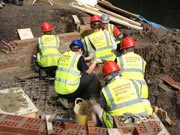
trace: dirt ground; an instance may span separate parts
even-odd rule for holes
[[[159,29],[152,30],[148,32],[147,31],[139,32],[135,30],[129,29],[118,25],[118,26],[122,33],[126,34],[133,37],[136,41],[138,47],[146,46],[146,50],[136,51],[142,55],[147,62],[145,78],[148,83],[149,89],[149,98],[153,106],[158,106],[162,108],[167,111],[169,116],[177,125],[175,126],[169,126],[164,120],[164,124],[168,130],[172,135],[180,135],[180,91],[169,86],[162,81],[163,77],[168,76],[174,79],[175,81],[180,82],[180,32],[176,32]],[[4,8],[0,10],[0,40],[4,40],[8,41],[15,40],[19,40],[17,29],[30,27],[35,37],[41,36],[40,27],[43,21],[47,21],[51,23],[54,29],[55,34],[70,32],[74,31],[74,27],[73,22],[71,15],[75,14],[79,16],[87,16],[87,14],[82,12],[71,8],[66,4],[73,1],[71,0],[54,0],[57,4],[52,7],[47,1],[41,2],[37,2],[33,7],[30,0],[25,0],[23,6],[18,6],[11,4],[7,4]],[[166,89],[163,88],[162,85],[166,85]]]

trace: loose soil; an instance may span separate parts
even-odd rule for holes
[[[169,126],[166,122],[162,120],[164,124],[168,130],[172,135],[180,135],[180,91],[171,87],[163,82],[163,77],[167,76],[172,77],[175,81],[180,82],[180,32],[176,32],[159,29],[152,30],[148,32],[146,31],[139,32],[135,30],[126,28],[119,25],[118,26],[121,32],[136,39],[137,47],[143,49],[138,49],[137,51],[147,62],[145,76],[147,82],[149,87],[149,98],[153,106],[158,106],[167,111],[169,116],[172,120],[176,122],[177,126]],[[46,21],[50,22],[52,25],[54,34],[58,34],[62,33],[71,32],[75,29],[73,21],[71,15],[75,14],[79,16],[88,16],[88,14],[82,12],[71,8],[66,4],[73,1],[71,0],[54,0],[57,4],[52,7],[47,1],[43,2],[37,2],[33,7],[30,1],[25,0],[23,6],[18,6],[11,4],[7,4],[4,8],[0,10],[0,23],[1,21],[0,30],[0,40],[12,41],[13,40],[19,40],[17,29],[30,27],[35,37],[41,36],[40,27],[43,22]],[[166,85],[166,89],[162,87],[162,85]]]

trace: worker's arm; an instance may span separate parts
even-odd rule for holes
[[[116,40],[121,40],[123,37],[123,35],[118,28],[114,25],[113,31],[114,37],[115,35]]]
[[[86,72],[87,74],[91,74],[95,67],[96,67],[97,61],[95,56],[92,64],[91,64],[89,68]]]
[[[112,44],[112,50],[116,50],[117,46],[117,45],[112,35],[110,35],[110,37]]]
[[[87,65],[83,56],[81,56],[78,62],[78,68],[81,72],[82,74],[86,73],[84,74],[91,74],[91,73],[95,67],[97,63],[96,59],[94,59],[94,61],[90,66],[89,68],[88,65]]]

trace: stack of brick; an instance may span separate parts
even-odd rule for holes
[[[157,121],[154,117],[155,116],[149,115],[147,116],[142,116],[143,118],[147,120],[147,122],[142,122],[138,124],[136,124],[132,122],[127,123],[123,123],[121,120],[121,116],[114,116],[114,120],[116,127],[123,131],[124,134],[126,134],[130,133],[134,135],[153,135],[157,134],[162,130],[159,123]]]
[[[42,119],[33,118],[29,118],[21,116],[11,115],[4,114],[0,114],[0,135],[2,134],[11,135],[17,134],[22,135],[47,135],[47,132],[46,121]],[[67,123],[59,122],[53,122],[53,128],[54,134],[52,135],[87,135],[87,131],[85,126],[82,126],[78,124],[74,123],[70,123],[66,122]]]

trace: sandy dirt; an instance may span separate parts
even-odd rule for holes
[[[175,81],[180,82],[180,32],[175,32],[158,29],[152,30],[148,32],[146,31],[139,32],[135,30],[129,29],[123,27],[118,25],[118,27],[123,33],[136,39],[137,45],[138,48],[147,47],[144,49],[137,51],[147,62],[145,78],[148,83],[149,89],[149,98],[153,106],[158,106],[167,111],[169,116],[178,125],[174,126],[169,126],[164,120],[164,124],[168,130],[172,135],[180,135],[180,91],[171,87],[163,82],[163,77],[168,76],[172,77]],[[66,4],[73,1],[69,0],[53,0],[58,3],[52,7],[48,2],[44,0],[44,2],[38,1],[33,7],[30,1],[25,0],[24,6],[18,6],[11,4],[7,4],[4,8],[0,10],[0,40],[4,40],[8,41],[15,40],[19,40],[17,29],[30,27],[35,37],[41,36],[40,27],[45,20],[51,23],[54,29],[54,33],[61,33],[72,32],[74,29],[73,21],[71,15],[75,14],[79,16],[87,16],[87,14],[82,12],[71,8]],[[161,84],[165,85],[166,89],[161,88]]]

